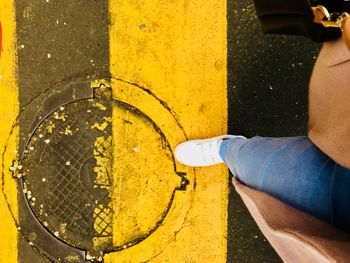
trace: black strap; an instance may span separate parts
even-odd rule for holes
[[[314,17],[311,9],[311,5],[317,3],[310,3],[308,0],[254,0],[257,15],[260,21],[263,32],[267,34],[282,34],[301,35],[309,38],[317,42],[324,42],[341,37],[341,30],[337,28],[326,28],[319,24],[313,22]],[[334,8],[339,8],[339,3],[337,6],[333,3],[330,10]],[[320,2],[334,2],[330,0],[328,1],[318,1]],[[328,8],[327,3],[323,3]]]

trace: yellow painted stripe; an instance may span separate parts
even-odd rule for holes
[[[12,1],[0,1],[0,21],[2,25],[3,37],[3,52],[0,59],[0,149],[2,155],[5,145],[7,145],[7,149],[4,161],[0,158],[0,167],[4,166],[4,180],[0,178],[0,182],[3,186],[7,200],[3,192],[0,193],[0,262],[9,263],[17,262],[17,228],[12,217],[18,218],[17,195],[17,191],[15,181],[9,171],[10,164],[16,157],[15,151],[17,147],[18,128],[14,129],[10,141],[7,140],[11,131],[11,128],[18,114],[18,89],[16,81],[15,22],[14,6]],[[12,212],[12,216],[8,208],[10,205]]]
[[[111,16],[110,39],[110,70],[113,77],[112,84],[114,95],[141,110],[149,117],[168,135],[171,148],[185,139],[183,134],[170,131],[174,125],[156,102],[142,96],[142,91],[129,91],[136,87],[129,83],[135,83],[148,89],[171,108],[189,139],[207,137],[227,133],[226,65],[227,49],[226,28],[226,0],[189,0],[171,1],[149,0],[134,1],[110,0],[109,7]],[[226,262],[227,210],[227,169],[222,165],[194,170],[177,164],[178,171],[187,171],[191,184],[185,192],[177,191],[169,213],[157,230],[141,242],[125,249],[105,256],[106,262],[197,262]],[[137,218],[149,219],[150,210],[143,207],[151,202],[155,211],[165,205],[153,196],[149,200],[145,200],[128,215],[122,214],[122,223],[115,216],[113,224],[115,245],[121,245],[128,234],[133,235],[135,231],[147,231],[147,226],[137,223]],[[163,150],[151,145],[152,140],[156,140],[153,133],[146,127],[138,130],[123,130],[129,141],[125,144],[132,149],[152,149],[150,161],[143,163],[146,168],[158,165],[161,174],[167,175],[171,169],[162,158]],[[162,184],[152,186],[154,191],[160,195],[169,196]],[[122,186],[123,180],[119,174],[114,174],[115,181],[120,182],[118,193],[129,185]],[[115,170],[117,160],[114,157],[114,171],[128,172],[126,166],[118,166],[119,170]],[[131,157],[127,160],[123,159],[123,164],[136,164]],[[121,127],[113,126],[113,140]],[[119,151],[117,147],[121,142],[114,141],[114,154]],[[115,209],[123,200],[115,196]],[[113,118],[124,113],[115,109]],[[168,185],[177,183],[169,180]],[[129,169],[129,177],[134,176]],[[136,222],[133,229],[131,222]],[[123,195],[128,199],[132,196]],[[132,189],[136,194],[138,189]],[[134,145],[133,138],[138,144]],[[192,184],[196,181],[196,187]],[[127,98],[124,93],[129,94]]]

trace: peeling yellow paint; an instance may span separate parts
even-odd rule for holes
[[[71,129],[70,131],[70,127],[66,127],[64,133],[66,135],[73,135],[73,133]]]
[[[112,190],[111,192],[112,182],[111,172],[112,164],[112,138],[111,134],[108,138],[102,137],[97,137],[94,146],[94,157],[96,162],[96,166],[94,167],[94,171],[96,174],[96,179],[93,185],[106,189],[112,197]],[[112,224],[113,212],[111,208],[112,206],[111,201],[107,204],[100,204],[95,208],[93,212],[94,222],[94,227],[95,233],[97,233],[101,236],[93,238],[94,247],[99,248],[110,245],[112,242],[112,238],[113,228]]]
[[[56,128],[56,127],[54,123],[51,124],[46,127],[46,128],[49,134],[50,132],[50,134],[54,131],[52,130]]]
[[[96,167],[94,167],[94,171],[96,172],[97,176],[96,183],[103,186],[104,185],[111,185],[111,183],[109,177],[111,175],[111,171],[112,163],[111,165],[112,155],[112,151],[110,147],[112,147],[112,136],[110,136],[106,139],[105,137],[97,137],[96,139],[94,153],[94,157],[96,161]],[[107,145],[108,147],[105,146]]]
[[[98,88],[102,85],[106,86],[110,86],[110,84],[108,80],[104,79],[96,79],[96,80],[90,83],[90,87],[93,88]]]
[[[104,122],[100,124],[98,123],[94,123],[91,127],[91,129],[95,129],[95,128],[101,131],[103,131],[107,128],[108,124],[107,122]]]
[[[112,117],[104,117],[103,119],[107,122],[111,123],[112,121]]]
[[[110,0],[109,5],[111,16],[110,41],[110,70],[113,77],[112,82],[113,95],[115,99],[128,103],[146,114],[165,134],[171,149],[184,140],[184,136],[175,129],[174,119],[169,118],[164,107],[170,110],[189,138],[208,137],[226,133],[227,126],[226,75],[226,0],[190,0],[170,1],[150,0],[132,1]],[[113,169],[114,185],[113,206],[115,211],[113,241],[115,246],[122,246],[123,250],[105,256],[105,263],[129,262],[226,262],[227,208],[227,170],[223,165],[197,169],[195,175],[192,169],[176,164],[179,171],[186,171],[191,183],[186,191],[176,191],[171,207],[163,221],[149,234],[150,229],[158,219],[170,199],[171,190],[179,183],[179,178],[170,174],[174,170],[171,160],[172,153],[167,152],[158,135],[147,121],[130,112],[113,107]],[[128,83],[136,83],[156,95],[164,103],[154,100],[149,100],[136,87],[134,91]],[[134,245],[133,241],[142,234],[146,235]]]
[[[63,114],[57,118],[61,120],[63,121],[67,121],[66,120],[67,115]]]
[[[107,109],[106,106],[103,105],[103,104],[96,102],[92,104],[94,105],[93,106],[103,111],[105,111]]]
[[[13,128],[11,139],[7,141],[13,124],[15,123],[18,112],[18,88],[16,80],[15,24],[15,14],[13,1],[0,1],[0,21],[2,25],[3,33],[3,52],[0,59],[0,119],[1,123],[0,128],[0,150],[2,154],[5,146],[7,149],[4,160],[0,157],[0,167],[4,166],[4,177],[0,179],[0,184],[3,184],[3,188],[0,194],[0,231],[1,235],[0,242],[0,263],[13,263],[17,262],[17,238],[18,234],[14,219],[18,220],[18,214],[17,191],[16,182],[12,177],[9,168],[16,158],[18,134],[18,128]],[[11,215],[8,205],[11,207],[12,213]],[[4,194],[6,194],[6,200]]]

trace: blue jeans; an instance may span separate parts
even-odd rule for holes
[[[306,137],[278,138],[271,138],[255,137],[251,139],[236,138],[224,140],[220,147],[220,155],[232,173],[239,181],[248,186],[267,193],[288,204],[310,214],[328,222],[350,233],[350,170],[343,167],[336,163],[319,149]]]

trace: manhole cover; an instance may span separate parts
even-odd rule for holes
[[[175,194],[180,190],[186,190],[188,180],[185,173],[177,171],[172,149],[176,144],[178,136],[182,136],[182,129],[170,108],[146,89],[120,81],[115,83],[114,90],[118,95],[113,98],[111,90],[104,85],[90,87],[87,83],[73,83],[63,91],[54,93],[45,100],[35,116],[32,125],[27,129],[29,136],[27,142],[20,146],[20,160],[12,163],[13,176],[20,177],[18,188],[24,191],[19,196],[19,202],[25,205],[25,209],[20,211],[27,219],[20,223],[21,232],[32,245],[56,259],[68,257],[84,257],[88,260],[102,260],[103,254],[123,250],[140,243],[151,235],[162,236],[170,240],[181,225],[177,225],[173,230],[171,222],[180,219],[184,221],[190,205],[191,191],[180,191],[185,194]],[[22,116],[27,117],[31,110],[27,110]],[[164,228],[165,217],[169,221]],[[9,140],[15,140],[11,135]],[[4,183],[5,190],[8,183]],[[18,221],[14,218],[18,227]]]

